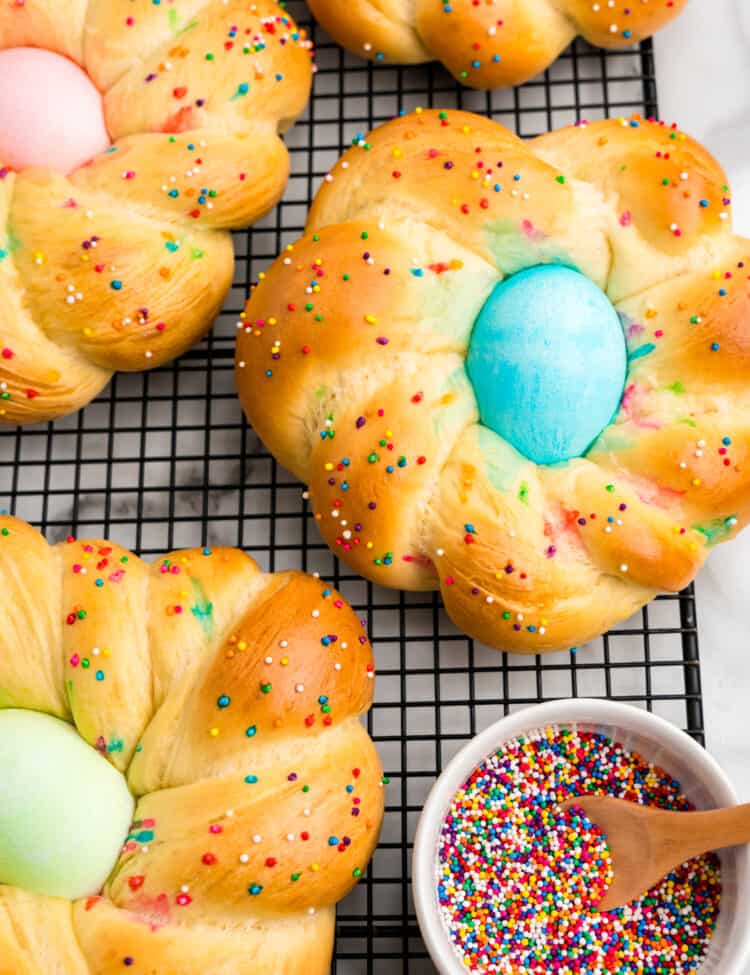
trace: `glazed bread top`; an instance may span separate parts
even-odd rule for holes
[[[686,0],[480,0],[328,0],[309,0],[314,15],[333,38],[356,54],[383,63],[417,63],[438,59],[463,84],[482,89],[521,84],[547,68],[579,33],[592,44],[607,48],[622,48],[646,38],[665,25],[685,7]]]

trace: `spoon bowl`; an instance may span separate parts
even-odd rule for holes
[[[561,803],[561,810],[573,808],[582,810],[588,820],[597,826],[604,835],[612,860],[613,880],[597,905],[598,911],[609,911],[627,905],[647,892],[677,867],[703,853],[750,842],[750,806],[735,806],[720,810],[701,812],[676,812],[603,796],[584,796]]]

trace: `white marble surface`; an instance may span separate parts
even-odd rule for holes
[[[735,230],[750,236],[750,2],[746,0],[691,0],[684,14],[656,38],[656,58],[661,118],[678,122],[686,131],[703,141],[724,166],[731,181]],[[698,609],[708,747],[732,778],[743,800],[750,801],[750,739],[746,723],[750,702],[750,589],[747,566],[750,559],[750,529],[737,539],[716,549],[698,580]]]

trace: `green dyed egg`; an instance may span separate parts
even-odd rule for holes
[[[134,802],[123,776],[77,734],[74,728],[61,720],[30,710],[0,710],[0,883],[16,886],[37,893],[73,899],[98,893],[114,867],[132,820]]]

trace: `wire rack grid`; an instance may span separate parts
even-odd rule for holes
[[[404,68],[374,67],[343,52],[310,23],[305,6],[292,0],[289,10],[316,40],[318,71],[308,112],[286,138],[292,155],[292,177],[282,204],[250,232],[236,234],[236,276],[222,314],[205,342],[171,365],[143,375],[118,375],[95,402],[78,414],[44,426],[0,432],[0,498],[11,511],[37,525],[51,541],[73,534],[114,538],[147,557],[181,546],[228,544],[247,548],[266,570],[301,568],[330,578],[367,620],[378,662],[376,701],[367,721],[390,779],[382,840],[366,878],[339,907],[334,975],[425,975],[434,971],[419,937],[409,889],[411,848],[417,817],[434,778],[466,740],[503,715],[539,701],[568,696],[604,696],[648,708],[675,722],[702,741],[703,727],[695,605],[692,590],[659,599],[621,627],[580,650],[538,657],[502,655],[470,641],[452,626],[435,595],[391,592],[362,581],[337,562],[322,542],[302,498],[302,487],[271,459],[244,420],[233,387],[233,351],[236,323],[251,282],[279,251],[301,234],[307,208],[322,177],[353,138],[400,112],[419,106],[458,107],[489,114],[526,138],[582,118],[658,113],[651,43],[627,51],[603,53],[577,41],[548,72],[516,90],[481,93],[461,89],[438,65]]]

